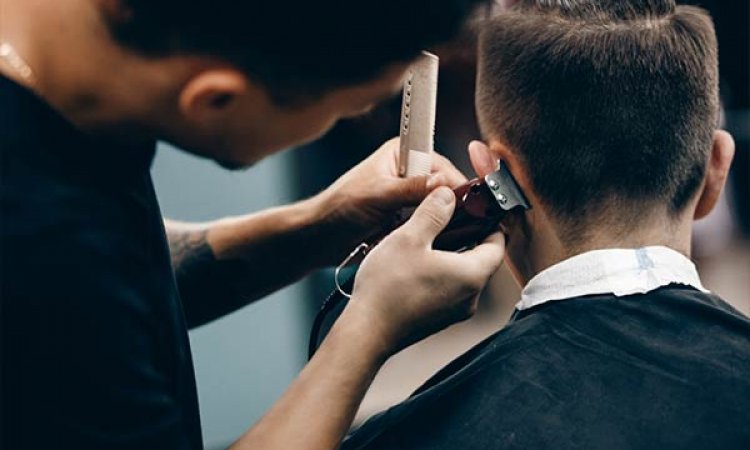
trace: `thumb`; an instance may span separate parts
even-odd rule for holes
[[[417,237],[422,242],[426,244],[431,244],[436,236],[443,230],[450,220],[455,207],[455,196],[452,190],[446,187],[440,187],[431,192],[417,208],[412,216],[402,228],[410,234]]]

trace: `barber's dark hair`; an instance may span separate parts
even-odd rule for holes
[[[501,14],[486,23],[480,39],[480,61],[477,102],[482,134],[500,140],[519,155],[529,173],[533,187],[549,211],[566,226],[568,243],[585,238],[591,224],[634,226],[640,217],[639,212],[663,205],[672,216],[682,211],[702,182],[718,116],[717,45],[712,21],[706,12],[694,7],[676,6],[674,0],[521,0],[512,11]]]
[[[119,0],[125,12],[109,19],[113,35],[122,43],[147,54],[160,55],[180,53],[205,55],[223,59],[241,69],[251,78],[265,86],[278,103],[294,102],[315,97],[334,88],[355,84],[373,79],[390,64],[410,60],[423,49],[446,40],[458,32],[470,12],[484,0],[380,0],[372,2],[345,0],[219,0],[207,1],[185,0]]]

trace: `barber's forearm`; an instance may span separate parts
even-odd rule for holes
[[[356,318],[346,310],[333,328],[314,357],[286,392],[267,414],[232,446],[231,450],[295,449],[300,450],[330,450],[338,448],[350,425],[363,397],[389,351],[385,341],[372,332],[372,324],[364,317]]]
[[[203,224],[193,224],[165,221],[172,259],[189,326],[196,326],[217,318],[296,281],[313,270],[336,261],[344,250],[347,230],[338,230],[325,219],[326,209],[324,197],[319,197],[245,216],[224,219]]]

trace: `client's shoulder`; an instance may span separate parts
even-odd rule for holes
[[[487,371],[492,379],[503,379],[521,370],[527,377],[545,379],[550,367],[564,367],[566,372],[579,375],[598,371],[601,365],[618,366],[626,372],[634,365],[649,370],[679,372],[698,362],[705,368],[727,362],[731,355],[745,354],[750,362],[750,319],[716,295],[680,285],[670,285],[647,293],[618,297],[614,295],[595,295],[550,302],[516,313],[505,327],[446,366],[417,391],[417,395],[429,389],[460,383],[463,379],[480,376]]]
[[[612,430],[633,441],[627,448],[646,448],[665,433],[685,437],[677,448],[701,448],[712,438],[734,443],[746,428],[736,412],[747,409],[750,390],[750,326],[746,318],[715,296],[679,286],[668,286],[648,294],[626,296],[602,295],[548,302],[517,313],[508,325],[441,370],[407,400],[365,424],[343,448],[480,449],[515,444],[519,448],[573,447],[578,437],[591,444],[587,448],[610,448]],[[663,427],[643,429],[643,423],[660,423]],[[691,405],[703,404],[702,414],[696,415]],[[722,430],[718,433],[706,434],[706,430]]]
[[[425,391],[441,385],[445,386],[454,384],[465,378],[476,376],[478,372],[484,371],[495,364],[505,361],[510,364],[515,360],[523,360],[527,354],[534,354],[538,349],[548,347],[558,340],[555,323],[545,314],[534,314],[518,319],[517,311],[507,325],[482,341],[444,367],[434,375],[412,395],[417,396]]]

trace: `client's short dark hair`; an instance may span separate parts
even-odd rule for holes
[[[373,2],[342,0],[212,0],[119,0],[127,13],[108,18],[114,37],[122,43],[151,55],[183,53],[201,54],[222,59],[242,69],[248,76],[264,85],[278,102],[283,103],[313,98],[334,88],[360,83],[375,78],[387,65],[413,58],[423,49],[446,40],[456,34],[473,8],[487,0],[380,0]]]
[[[717,45],[712,20],[704,11],[694,7],[676,6],[673,0],[522,0],[515,8],[488,21],[480,37],[480,61],[477,102],[482,134],[501,140],[520,156],[528,170],[534,188],[549,211],[571,229],[568,241],[584,235],[589,223],[620,222],[627,226],[637,219],[638,209],[665,205],[671,214],[679,213],[701,185],[718,115]]]

